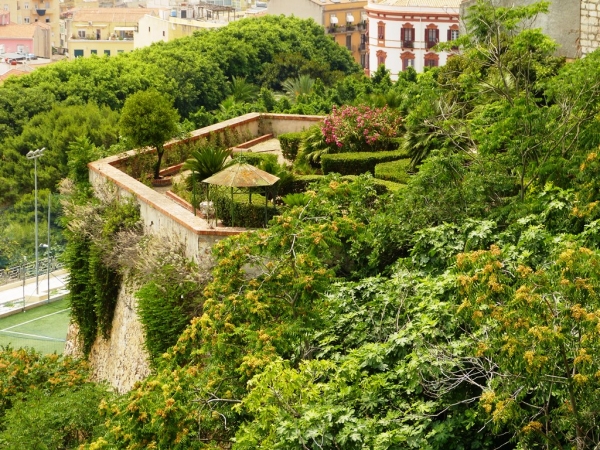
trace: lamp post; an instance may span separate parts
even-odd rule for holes
[[[34,159],[34,169],[35,209],[35,250],[36,268],[35,270],[36,274],[36,295],[39,295],[39,269],[38,246],[38,217],[37,194],[37,159],[43,155],[45,148],[29,151],[25,156],[29,159]]]

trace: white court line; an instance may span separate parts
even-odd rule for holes
[[[67,308],[63,310],[62,310],[43,316],[18,324],[12,326],[1,330],[0,331],[1,332],[7,331],[20,326],[45,318],[70,310],[72,308]]]
[[[38,339],[39,340],[53,341],[60,342],[66,342],[66,340],[65,339],[61,339],[49,337],[47,336],[30,334],[11,331],[7,331],[6,333],[11,334],[15,334],[23,336],[26,336]],[[4,330],[1,330],[0,333],[4,332]]]

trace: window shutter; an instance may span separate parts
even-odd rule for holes
[[[452,39],[452,30],[448,29],[447,34],[447,40],[449,43]]]
[[[436,43],[439,42],[439,29],[436,29],[435,32],[435,41]]]
[[[428,31],[430,30],[426,29],[425,30],[425,35],[424,40],[426,44],[427,47],[428,37]]]
[[[405,30],[406,32],[405,28],[401,28],[401,36],[402,46],[403,44],[406,39],[405,34],[406,36]]]

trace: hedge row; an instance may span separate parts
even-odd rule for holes
[[[263,161],[270,161],[277,164],[277,155],[270,153],[259,153],[245,152],[242,154],[235,154],[233,158],[236,162],[244,162],[253,166],[259,167]]]
[[[299,132],[294,132],[292,133],[285,133],[278,136],[283,156],[287,160],[292,162],[295,161],[297,155],[303,138],[305,133]]]
[[[358,175],[369,172],[374,176],[375,170],[375,165],[383,163],[408,158],[407,153],[401,149],[395,151],[365,152],[330,154],[321,155],[321,166],[324,174],[334,173],[338,173],[342,175]]]
[[[391,181],[404,184],[407,184],[410,176],[407,171],[410,166],[410,159],[403,159],[379,164],[375,168],[375,177],[378,179]]]
[[[232,219],[232,199],[230,194],[228,195],[224,190],[214,196],[213,200],[216,210],[216,214],[221,220],[224,226],[231,226],[249,228],[260,228],[266,226],[265,217],[265,196],[255,193],[252,194],[252,203],[249,203],[249,197],[248,193],[236,193],[233,197],[233,222]],[[270,204],[267,207],[267,221],[279,213],[275,207]]]

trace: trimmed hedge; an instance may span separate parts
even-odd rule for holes
[[[410,176],[407,171],[410,166],[410,159],[403,159],[400,160],[378,164],[375,168],[375,177],[378,179],[391,181],[404,184],[407,184]]]
[[[400,150],[396,151],[365,152],[330,154],[325,154],[321,156],[321,165],[323,173],[326,175],[330,173],[338,173],[342,175],[358,175],[369,172],[374,176],[375,166],[381,163],[393,161],[408,158],[407,152]]]
[[[233,226],[237,227],[252,228],[261,228],[265,226],[265,197],[257,193],[252,193],[252,202],[250,205],[248,193],[242,193],[234,194],[233,209]],[[232,226],[232,201],[230,193],[223,191],[213,197],[213,201],[216,209],[217,216],[221,219],[224,226]],[[267,207],[267,221],[279,213],[278,209],[270,204]]]
[[[242,155],[238,154],[234,155],[233,160],[236,162],[242,162],[239,160],[243,160],[246,163],[256,167],[259,167],[263,161],[270,161],[277,164],[277,155],[270,153],[260,153],[244,152]]]
[[[285,133],[278,136],[283,156],[287,160],[292,162],[296,159],[304,134],[305,133],[299,132],[294,132],[290,133]]]

